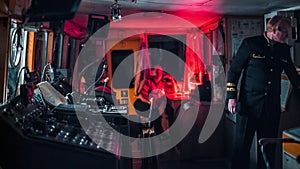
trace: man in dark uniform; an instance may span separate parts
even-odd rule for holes
[[[280,106],[281,80],[281,76],[283,69],[291,81],[294,89],[300,90],[300,80],[290,57],[290,47],[284,41],[288,38],[290,27],[290,21],[280,16],[275,16],[267,22],[267,31],[262,35],[244,39],[236,55],[233,59],[228,74],[227,88],[228,110],[232,113],[237,113],[235,149],[232,161],[232,169],[249,169],[249,158],[251,145],[255,131],[257,131],[257,140],[264,138],[274,138],[278,137],[278,129],[281,111]],[[272,168],[274,168],[275,146],[269,145],[267,151],[267,156]],[[259,169],[266,168],[260,150],[257,152]],[[240,84],[239,98],[237,102],[237,86],[241,73],[242,77]]]

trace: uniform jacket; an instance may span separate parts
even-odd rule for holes
[[[238,102],[241,109],[238,113],[253,115],[259,117],[262,112],[267,111],[273,113],[280,113],[281,76],[283,71],[283,69],[292,83],[293,87],[300,88],[300,81],[296,70],[290,56],[290,47],[286,44],[271,41],[264,35],[244,39],[236,55],[232,60],[228,74],[227,89],[227,99],[237,99],[237,88],[239,79],[242,73]]]

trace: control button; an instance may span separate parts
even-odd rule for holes
[[[12,111],[10,111],[6,108],[5,107],[2,111],[3,114],[7,116],[9,113],[10,112]]]
[[[270,71],[273,72],[273,69],[271,67]]]
[[[263,94],[265,95],[265,96],[269,94],[267,92]]]
[[[272,56],[269,58],[274,59],[274,57]]]
[[[269,86],[271,83],[271,81],[268,81]]]

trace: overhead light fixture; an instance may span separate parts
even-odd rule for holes
[[[113,21],[117,21],[121,20],[121,8],[119,4],[118,5],[118,0],[115,0],[115,2],[111,7],[111,18]]]

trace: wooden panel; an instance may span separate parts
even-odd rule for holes
[[[54,34],[53,32],[49,32],[48,34],[48,38],[47,51],[47,61],[45,62],[50,63],[52,63],[53,58],[51,57],[53,57],[52,54],[53,48]]]
[[[0,98],[0,102],[2,102],[6,101],[7,97],[7,93],[6,89],[7,85],[8,65],[8,59],[9,41],[10,19],[6,17],[1,18],[0,16],[0,30],[1,34],[0,39],[1,40],[0,47],[0,88],[0,93],[2,93],[2,95]]]
[[[27,53],[27,62],[26,66],[27,65],[30,72],[34,71],[34,53],[35,37],[35,32],[29,32],[28,34],[28,38]]]
[[[12,16],[14,18],[21,19],[22,14],[29,8],[31,1],[32,0],[0,0],[0,17],[7,16]]]
[[[61,68],[66,68],[68,67],[69,53],[69,38],[70,40],[69,36],[64,36],[63,49],[62,59],[62,63]]]
[[[296,159],[299,155],[300,157],[300,144],[296,143],[284,143],[283,146],[284,153],[285,152],[290,155]],[[289,135],[283,134],[283,138],[292,138],[288,136]]]

